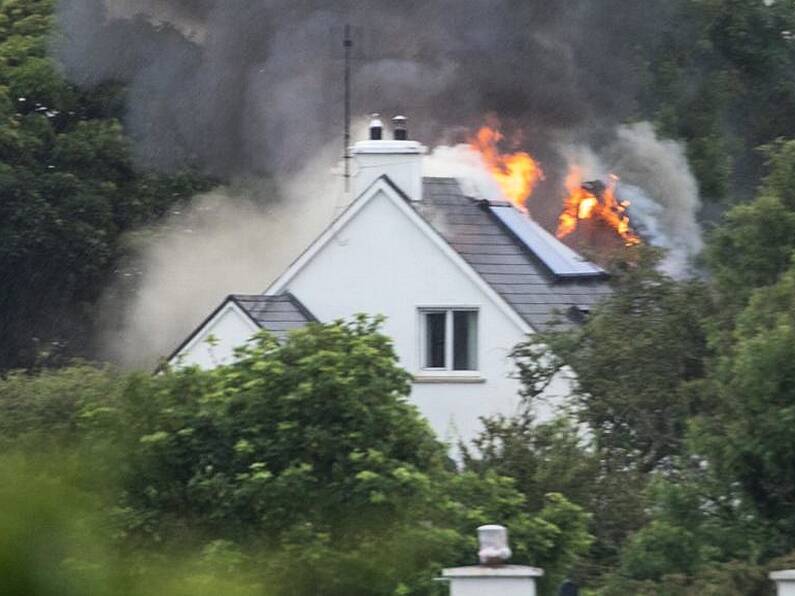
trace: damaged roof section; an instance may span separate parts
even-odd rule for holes
[[[296,297],[289,293],[269,296],[260,294],[251,295],[233,294],[229,298],[247,314],[259,327],[275,335],[280,341],[286,338],[289,331],[300,328],[311,322],[316,322],[317,320]]]
[[[487,283],[533,328],[541,331],[581,322],[581,317],[571,314],[586,312],[610,294],[606,272],[578,255],[514,208],[501,203],[491,203],[466,196],[454,178],[424,178],[423,201],[411,202],[413,206]]]

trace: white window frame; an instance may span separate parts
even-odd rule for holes
[[[481,343],[480,338],[481,318],[480,307],[471,305],[442,306],[434,305],[432,306],[421,306],[417,307],[419,336],[418,338],[419,348],[418,352],[419,356],[418,367],[420,374],[429,375],[435,375],[469,377],[480,374],[481,358]],[[476,312],[475,339],[475,352],[474,357],[476,365],[475,369],[459,370],[453,370],[454,354],[454,333],[453,312]],[[446,316],[445,321],[445,367],[425,367],[427,352],[427,319],[425,315],[444,312]]]

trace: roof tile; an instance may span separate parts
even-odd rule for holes
[[[604,278],[566,280],[557,278],[546,269],[540,258],[501,225],[497,217],[481,206],[483,202],[465,195],[454,178],[424,178],[423,201],[411,204],[488,284],[499,293],[531,327],[541,330],[552,328],[557,322],[569,327],[573,322],[566,314],[572,306],[595,304],[610,293],[609,285]]]

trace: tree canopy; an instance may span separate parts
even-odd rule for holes
[[[66,82],[47,52],[53,22],[53,0],[6,0],[0,4],[0,214],[0,332],[4,339],[0,348],[0,369],[27,367],[68,356],[89,356],[93,327],[91,307],[98,298],[121,251],[120,233],[162,215],[173,205],[208,187],[204,179],[188,172],[171,176],[136,171],[132,161],[129,142],[120,123],[123,90],[111,82],[86,92]]]
[[[233,559],[251,583],[269,588],[271,594],[328,594],[435,594],[434,579],[443,565],[468,564],[476,554],[475,527],[498,520],[510,527],[515,561],[543,565],[554,585],[591,543],[587,512],[552,488],[530,501],[517,487],[516,481],[491,468],[456,470],[425,421],[408,401],[408,374],[399,368],[389,340],[378,332],[378,321],[360,317],[357,321],[312,325],[295,333],[282,345],[266,333],[241,350],[237,362],[208,372],[195,369],[167,371],[159,375],[125,375],[89,368],[66,369],[34,376],[15,374],[0,382],[0,413],[5,451],[34,448],[47,456],[58,451],[83,461],[82,483],[104,486],[89,493],[113,507],[104,522],[113,528],[116,548],[126,549],[147,570],[159,556],[191,548]]]

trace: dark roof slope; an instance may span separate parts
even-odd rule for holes
[[[229,298],[237,304],[258,326],[272,333],[281,339],[291,330],[303,327],[308,323],[317,320],[296,297],[289,293],[285,293],[277,295],[264,295],[258,294],[252,295],[232,294]]]
[[[274,334],[280,341],[284,339],[289,331],[305,326],[308,322],[316,322],[317,320],[298,299],[288,292],[282,294],[269,296],[261,295],[244,295],[240,294],[230,295],[199,324],[164,361],[171,362],[216,315],[231,301],[237,305],[257,326]],[[159,365],[157,371],[163,368]]]
[[[424,178],[423,201],[410,203],[494,290],[501,295],[530,326],[538,330],[547,330],[556,322],[569,325],[579,320],[584,312],[611,293],[605,275],[598,267],[592,277],[565,278],[556,276],[531,249],[527,242],[518,237],[489,209],[490,203],[466,196],[454,178]]]

